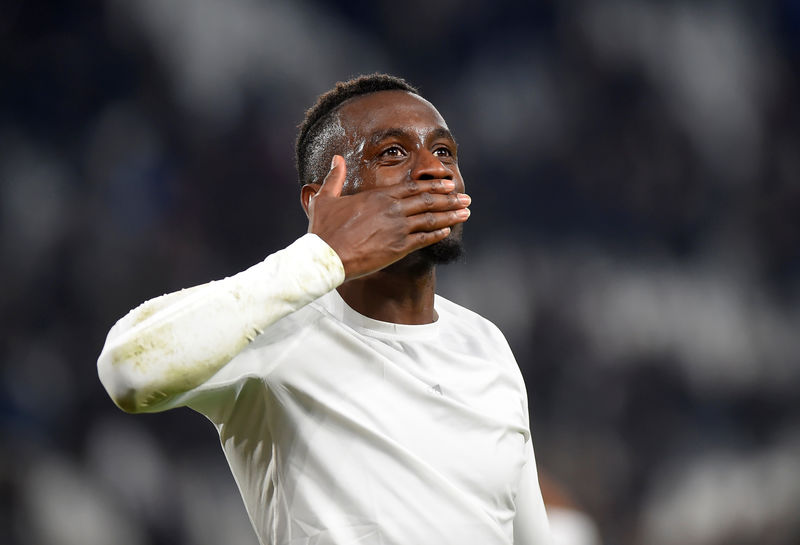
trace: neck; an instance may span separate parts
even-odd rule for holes
[[[373,319],[391,323],[417,325],[431,323],[436,319],[434,307],[435,281],[435,269],[431,266],[416,270],[405,266],[401,261],[382,270],[367,276],[350,281],[340,286],[337,290],[348,306],[363,315]]]

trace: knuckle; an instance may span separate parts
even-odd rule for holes
[[[427,192],[422,194],[422,198],[424,203],[427,208],[432,208],[434,204],[434,196]]]
[[[416,181],[412,180],[409,180],[405,182],[406,191],[410,194],[415,194],[418,190],[418,185]]]
[[[429,212],[425,214],[425,222],[427,226],[432,227],[436,224],[436,219],[435,215]]]
[[[400,215],[402,211],[402,206],[399,200],[395,199],[393,199],[390,203],[388,207],[388,210],[391,215]]]

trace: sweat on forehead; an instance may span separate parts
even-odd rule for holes
[[[337,144],[343,143],[347,135],[338,116],[334,114],[329,116],[321,121],[320,125],[314,132],[307,144],[307,170],[306,180],[301,179],[301,183],[309,183],[314,182],[321,183],[327,173],[331,157],[336,152]]]
[[[362,132],[390,128],[401,128],[413,123],[419,123],[427,125],[432,129],[439,128],[446,128],[446,123],[434,106],[421,96],[401,91],[385,91],[361,96],[349,100],[341,105],[336,112],[348,133],[355,131]]]
[[[315,174],[327,166],[318,164],[320,159],[325,163],[329,163],[329,156],[326,160],[318,155],[314,158],[318,163],[311,163],[310,143],[314,141],[325,146],[325,140],[317,140],[318,135],[324,132],[327,127],[333,120],[333,113],[344,103],[353,98],[388,90],[399,90],[418,95],[417,89],[401,78],[385,74],[376,73],[361,76],[345,81],[338,82],[333,88],[319,96],[315,104],[307,110],[303,121],[299,126],[296,142],[296,163],[301,185],[315,181]]]

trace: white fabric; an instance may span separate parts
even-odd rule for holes
[[[548,517],[550,523],[553,545],[601,545],[602,541],[599,530],[595,522],[586,514],[572,508],[554,506],[547,509]]]
[[[546,544],[547,528],[531,445],[524,383],[511,351],[499,330],[483,318],[437,295],[435,304],[438,320],[433,324],[410,326],[375,321],[354,312],[334,290],[276,321],[207,380],[181,394],[160,398],[156,411],[185,404],[206,415],[216,425],[226,455],[261,544],[459,545]],[[102,363],[108,382],[114,382],[113,362]],[[213,318],[207,328],[226,318],[224,311]],[[293,268],[286,263],[280,269],[291,276]],[[282,284],[281,271],[269,281]],[[297,296],[279,288],[279,296]]]
[[[234,276],[162,296],[149,300],[127,314],[110,331],[98,362],[99,377],[112,399],[123,409],[132,412],[147,412],[163,410],[174,396],[199,385],[230,360],[269,325],[340,285],[344,279],[344,270],[338,255],[316,235],[306,234],[286,248],[269,256],[262,262]]]

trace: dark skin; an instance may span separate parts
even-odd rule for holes
[[[435,267],[413,252],[449,237],[460,240],[462,223],[469,217],[470,198],[463,193],[464,185],[457,163],[456,145],[442,117],[430,103],[418,96],[402,91],[382,91],[350,99],[340,107],[337,114],[346,134],[346,142],[332,143],[328,148],[341,150],[344,155],[333,155],[331,170],[321,184],[313,183],[302,187],[301,200],[309,220],[309,232],[317,234],[339,255],[345,270],[345,283],[337,289],[349,306],[363,315],[382,321],[405,324],[421,324],[434,322]]]

